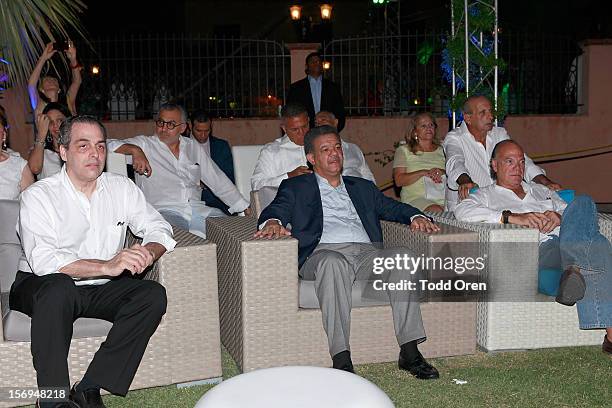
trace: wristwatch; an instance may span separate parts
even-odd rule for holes
[[[506,210],[502,211],[502,223],[504,224],[508,224],[509,222],[509,216],[513,214],[512,213],[510,210]]]

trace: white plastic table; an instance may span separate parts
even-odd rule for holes
[[[303,366],[289,366],[257,370],[249,373],[239,375],[221,383],[206,393],[196,404],[194,408],[284,408],[288,407],[297,408],[394,408],[394,404],[382,390],[369,381],[357,375],[335,369],[327,368]]]

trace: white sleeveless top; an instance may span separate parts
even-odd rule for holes
[[[0,162],[0,199],[17,200],[20,194],[20,183],[23,170],[27,163],[27,161],[20,157],[9,153],[8,159]]]
[[[38,176],[38,181],[53,175],[59,173],[61,169],[63,164],[59,154],[52,150],[44,149],[43,156],[43,165],[40,173]]]

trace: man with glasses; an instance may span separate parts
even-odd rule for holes
[[[281,111],[281,127],[285,135],[265,145],[261,152],[251,179],[252,190],[260,190],[264,187],[271,187],[276,189],[284,179],[293,177],[312,172],[308,166],[304,150],[304,136],[310,130],[308,111],[304,106],[296,103],[288,103]],[[345,159],[342,174],[359,177],[374,181],[374,178],[359,149],[348,148],[343,140],[342,144],[345,151]]]
[[[249,202],[243,198],[232,182],[204,151],[195,140],[181,136],[187,125],[187,117],[183,108],[175,104],[164,104],[160,109],[156,123],[156,134],[152,136],[139,136],[122,140],[108,140],[108,150],[132,156],[137,185],[142,189],[148,201],[172,224],[205,237],[205,218],[212,216],[225,216],[221,210],[209,207],[201,200],[202,183],[209,187],[211,191],[227,205],[229,213],[248,212]]]

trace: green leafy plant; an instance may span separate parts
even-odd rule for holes
[[[79,20],[79,14],[87,7],[82,0],[2,0],[0,15],[0,55],[8,64],[2,64],[11,84],[21,84],[26,82],[46,42],[69,38],[68,30],[84,38],[85,38],[84,30]]]

